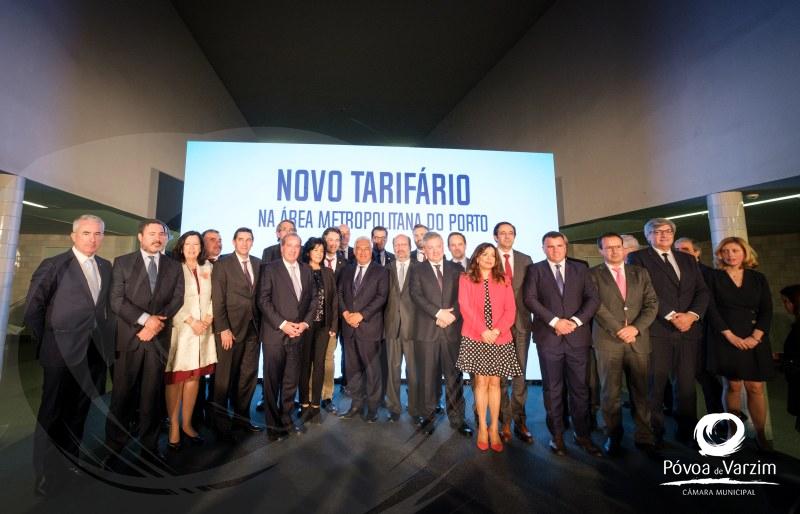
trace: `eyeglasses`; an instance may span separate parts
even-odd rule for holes
[[[670,235],[674,233],[674,231],[670,228],[666,229],[661,229],[652,231],[652,233],[658,236],[661,235]]]

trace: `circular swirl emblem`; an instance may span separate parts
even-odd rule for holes
[[[694,430],[694,437],[698,444],[700,454],[705,456],[716,457],[725,457],[739,450],[741,447],[745,437],[745,428],[743,423],[739,417],[730,413],[718,413],[716,414],[707,414],[698,422]],[[714,427],[718,423],[732,421],[736,428],[734,433],[725,441],[721,443],[716,443],[711,439]]]

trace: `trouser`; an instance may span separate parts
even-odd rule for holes
[[[634,440],[638,443],[653,443],[653,435],[650,425],[650,410],[648,402],[647,385],[650,353],[636,353],[630,345],[622,343],[620,348],[613,351],[603,351],[595,349],[596,360],[601,392],[601,409],[605,425],[606,435],[617,442],[621,441],[624,432],[621,420],[621,394],[623,372],[627,380],[631,402],[635,407],[632,411],[635,424]]]
[[[370,413],[375,413],[379,406],[381,395],[381,366],[379,356],[379,350],[380,340],[361,340],[356,336],[344,340],[345,359],[348,388],[352,400],[351,409],[362,409],[365,402]]]
[[[334,359],[338,335],[329,336],[325,354],[324,372],[324,381],[321,393],[322,400],[332,400],[334,389],[334,378],[335,366]],[[342,368],[342,375],[344,375],[344,368]]]
[[[303,333],[301,347],[300,400],[302,404],[320,405],[322,389],[325,376],[325,359],[327,347],[330,338],[329,332],[321,322],[313,321],[309,329]]]
[[[264,364],[264,410],[267,429],[271,432],[288,430],[292,425],[291,413],[293,408],[295,395],[297,391],[300,377],[301,342],[300,338],[290,339],[284,336],[279,341],[263,342]]]
[[[419,402],[419,385],[413,340],[402,338],[386,338],[386,349],[388,361],[388,371],[386,391],[386,406],[391,413],[400,414],[402,410],[400,398],[401,372],[403,357],[405,357],[409,415],[416,417],[428,414],[420,409]]]
[[[106,365],[92,342],[90,341],[87,356],[78,364],[73,366],[43,367],[43,377],[42,398],[37,417],[33,443],[33,464],[36,475],[41,476],[55,468],[59,451],[66,453],[68,457],[77,461],[80,455],[80,447],[91,400],[101,394],[97,384],[105,377]]]
[[[549,431],[554,436],[562,436],[565,430],[563,415],[564,411],[563,401],[564,397],[563,392],[565,385],[568,389],[569,408],[576,434],[582,437],[588,437],[590,433],[590,426],[588,417],[589,405],[589,393],[586,381],[586,370],[589,358],[590,347],[573,347],[568,345],[562,340],[561,344],[555,345],[543,349],[541,345],[536,345],[542,373],[543,397],[546,413],[546,420]]]
[[[465,405],[463,393],[463,373],[455,367],[461,341],[447,341],[443,336],[439,336],[435,341],[419,341],[415,348],[417,360],[419,364],[418,373],[423,393],[422,402],[422,409],[426,416],[433,416],[437,407],[441,392],[441,377],[445,377],[445,389],[446,411],[451,425],[459,425],[464,422]]]
[[[212,402],[216,429],[224,433],[231,429],[231,421],[228,410],[229,402],[234,413],[233,424],[241,426],[251,423],[250,410],[252,398],[257,384],[257,380],[260,346],[255,328],[251,324],[243,341],[234,341],[233,346],[228,350],[222,349],[221,344],[217,341],[217,361],[213,385]]]
[[[649,399],[651,415],[651,425],[654,433],[658,438],[664,434],[663,392],[667,383],[671,383],[673,394],[673,409],[678,425],[678,437],[682,439],[691,438],[696,421],[696,401],[695,378],[698,340],[684,339],[679,336],[666,338],[651,336],[652,351],[650,356]]]
[[[136,350],[119,352],[115,363],[114,380],[108,418],[106,424],[106,441],[111,451],[120,452],[132,437],[128,430],[130,420],[138,404],[139,422],[139,440],[142,447],[150,451],[156,451],[160,426],[165,414],[164,385],[164,373],[167,355],[156,346],[156,342],[139,345]]]
[[[525,424],[526,420],[525,406],[527,399],[527,393],[528,389],[525,375],[527,366],[527,360],[531,337],[530,331],[519,332],[515,327],[512,327],[513,342],[518,362],[523,371],[522,375],[510,378],[502,378],[503,388],[501,396],[501,405],[500,422],[509,424],[512,420],[517,424]]]

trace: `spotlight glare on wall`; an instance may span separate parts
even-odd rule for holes
[[[28,201],[24,200],[23,199],[22,204],[30,206],[44,209],[48,208],[47,206]]]

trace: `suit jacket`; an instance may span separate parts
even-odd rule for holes
[[[399,262],[395,260],[386,266],[389,276],[389,289],[388,298],[384,315],[384,338],[389,339],[413,339],[413,329],[415,321],[415,306],[412,300],[409,286],[411,269],[419,265],[418,261],[411,260],[407,261],[405,279],[401,290],[397,272]]]
[[[698,339],[702,337],[702,323],[694,323],[689,331],[682,333],[664,317],[671,312],[685,312],[692,311],[702,318],[706,312],[709,302],[709,294],[696,259],[692,256],[676,251],[671,252],[681,272],[681,277],[679,281],[675,278],[674,273],[655,249],[649,247],[629,254],[627,262],[644,267],[649,272],[654,289],[658,297],[659,304],[657,318],[649,330],[652,337],[680,337],[686,339]]]
[[[416,262],[425,262],[425,259],[422,260],[424,261],[419,261],[418,258],[418,254],[419,250],[416,249],[410,252],[410,259]]]
[[[456,263],[455,261],[451,259],[451,263],[452,262],[462,267],[462,271],[465,272],[469,269],[470,262],[470,258],[468,257],[464,257],[464,265],[467,267],[461,266],[461,264],[460,263]]]
[[[565,260],[564,285],[563,297],[559,292],[554,275],[547,260],[528,265],[524,289],[524,302],[533,314],[532,332],[534,341],[541,347],[554,347],[565,343],[575,347],[591,346],[591,341],[590,322],[600,303],[597,290],[589,274],[589,269],[581,264]],[[583,324],[567,336],[558,336],[549,324],[554,317],[568,319],[577,317]]]
[[[252,326],[258,335],[260,328],[260,312],[256,304],[257,294],[257,288],[261,274],[262,261],[250,254],[249,258],[253,272],[253,289],[249,286],[239,259],[234,252],[217,261],[213,268],[212,278],[213,322],[216,341],[221,344],[219,334],[226,330],[231,330],[236,341],[243,341],[247,334],[248,327]]]
[[[346,267],[348,263],[347,259],[338,251],[336,254],[336,261],[334,273],[335,279],[339,280],[338,279],[342,272]],[[327,254],[323,257],[322,266],[327,268],[327,263],[326,261],[328,257]]]
[[[387,250],[384,250],[385,255],[385,259],[384,266],[388,265],[391,261],[396,260],[395,255]],[[381,264],[380,258],[380,254],[377,250],[373,249],[372,256],[372,261],[376,263]]]
[[[37,356],[44,367],[78,365],[86,355],[91,340],[107,363],[113,362],[113,320],[109,305],[109,295],[111,287],[111,263],[98,256],[94,256],[100,273],[101,287],[96,305],[92,297],[88,283],[78,260],[71,248],[66,252],[44,260],[33,274],[27,296],[24,317],[26,326],[30,328],[37,341]]]
[[[416,341],[436,341],[438,335],[443,333],[448,342],[458,342],[460,338],[463,320],[461,315],[458,300],[459,283],[462,267],[444,259],[442,263],[443,287],[440,291],[435,271],[429,261],[420,264],[412,269],[410,280],[410,292],[417,309],[414,336]],[[456,317],[456,321],[444,329],[436,326],[436,315],[440,309],[454,308],[452,312]]]
[[[346,311],[362,313],[363,319],[358,328],[353,328],[342,319],[341,324],[341,334],[344,339],[354,338],[360,341],[380,341],[383,335],[384,321],[383,310],[388,297],[389,285],[388,271],[378,263],[373,262],[369,265],[362,278],[361,284],[357,294],[354,291],[354,281],[358,267],[357,263],[348,265],[341,274],[338,281],[339,307],[340,315]]]
[[[282,257],[280,249],[280,243],[266,247],[263,251],[261,259],[263,265],[272,262],[276,260],[280,260]]]
[[[465,272],[460,278],[459,293],[459,305],[464,320],[462,328],[463,335],[477,341],[482,341],[482,334],[487,328],[484,309],[485,305],[485,290],[483,281],[475,284]],[[513,341],[511,329],[516,317],[516,309],[513,288],[503,282],[498,283],[491,279],[488,284],[492,318],[492,328],[501,331],[494,344],[505,344]]]
[[[531,319],[531,312],[526,304],[524,300],[524,288],[527,271],[532,263],[531,256],[513,249],[513,256],[514,260],[513,269],[512,287],[514,292],[517,313],[514,325],[515,333],[522,334],[530,332],[532,328]],[[502,261],[502,252],[500,251]]]
[[[658,310],[658,300],[647,271],[643,268],[630,264],[624,266],[626,286],[626,299],[622,297],[613,274],[606,264],[602,263],[590,270],[590,275],[598,290],[600,305],[594,317],[594,325],[592,333],[593,345],[596,349],[603,351],[614,351],[623,349],[626,344],[616,336],[617,331],[628,325],[634,325],[640,333],[631,347],[636,353],[649,353],[651,349],[649,337],[649,327],[653,322]]]
[[[257,297],[258,307],[262,314],[261,323],[261,338],[266,343],[290,342],[290,338],[280,329],[280,325],[285,321],[296,323],[305,322],[310,325],[313,315],[311,304],[314,288],[311,270],[306,264],[298,262],[302,292],[299,299],[295,295],[293,284],[288,271],[282,259],[264,264],[260,276]],[[299,337],[293,339],[299,342]]]
[[[338,253],[343,257],[346,262],[354,262],[355,260],[354,250],[352,246],[348,246],[346,250],[344,250],[344,251],[340,249],[337,253]]]
[[[151,347],[164,352],[168,351],[171,333],[171,320],[184,303],[184,281],[181,263],[164,255],[159,258],[158,273],[154,290],[151,294],[148,276],[141,252],[136,251],[116,258],[113,265],[110,304],[112,311],[117,315],[117,351],[134,351],[144,344],[146,349]],[[136,335],[142,327],[137,321],[143,313],[166,316],[164,329],[150,342],[142,342]]]

